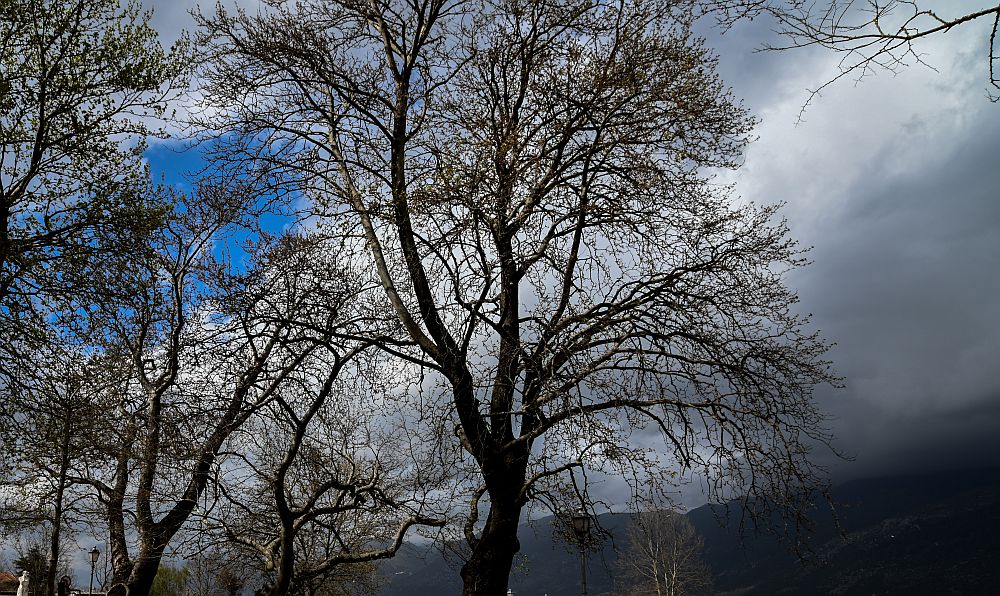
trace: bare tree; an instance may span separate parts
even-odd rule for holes
[[[270,578],[267,594],[308,593],[307,586],[352,582],[367,583],[365,576],[374,574],[374,568],[366,563],[394,556],[411,526],[443,526],[445,520],[428,516],[422,495],[434,489],[436,485],[413,487],[413,482],[400,475],[399,468],[408,464],[405,452],[395,452],[400,442],[386,439],[382,432],[366,428],[364,414],[339,407],[327,409],[325,414],[338,419],[317,421],[318,404],[328,398],[333,383],[327,382],[314,393],[309,407],[300,418],[286,400],[281,405],[283,422],[292,422],[293,429],[284,429],[275,424],[247,426],[234,443],[240,449],[229,455],[228,463],[241,470],[252,469],[256,478],[241,478],[237,487],[220,482],[226,515],[222,520],[228,540],[251,551],[263,563],[262,570]],[[277,461],[266,456],[271,448]],[[358,387],[351,387],[351,395],[357,395]],[[252,438],[245,435],[264,432]]]
[[[271,2],[259,16],[223,11],[201,18],[206,102],[214,109],[204,123],[216,140],[217,159],[253,164],[261,182],[276,181],[310,199],[308,211],[339,243],[366,249],[372,277],[402,327],[405,341],[370,340],[427,376],[424,419],[451,421],[470,468],[465,536],[471,550],[462,572],[465,594],[505,594],[522,511],[530,501],[560,507],[559,493],[588,504],[587,471],[601,470],[634,477],[673,466],[706,474],[718,496],[791,494],[792,506],[804,499],[815,481],[810,448],[827,440],[809,394],[816,384],[834,381],[822,356],[827,348],[793,307],[797,296],[783,284],[783,274],[805,262],[772,208],[739,203],[711,181],[707,168],[737,167],[752,122],[715,76],[713,58],[691,34],[688,6],[667,1],[607,2],[388,0],[370,3],[309,0],[293,3]],[[645,429],[661,433],[669,454],[658,459],[632,438]]]
[[[362,347],[344,348],[339,335],[358,336],[357,325],[372,331],[371,315],[350,310],[353,285],[334,262],[302,258],[309,242],[293,232],[274,238],[255,228],[258,243],[246,247],[247,270],[233,271],[212,252],[232,232],[253,226],[256,196],[237,186],[218,188],[203,185],[191,199],[157,188],[164,215],[162,227],[136,228],[131,252],[103,254],[89,263],[95,289],[104,296],[67,329],[77,343],[67,343],[68,354],[94,354],[95,366],[83,366],[82,356],[51,364],[50,383],[33,393],[40,408],[23,407],[15,432],[1,435],[20,454],[15,463],[30,471],[20,484],[30,486],[51,479],[54,493],[42,495],[45,506],[55,502],[53,545],[57,545],[65,489],[89,486],[101,509],[88,508],[97,531],[108,531],[113,584],[125,585],[134,595],[151,591],[162,558],[196,510],[210,482],[227,472],[218,458],[232,435],[255,416],[276,411],[283,421],[266,429],[284,457],[267,486],[278,507],[280,548],[263,556],[281,569],[279,593],[286,593],[294,562],[309,531],[329,534],[326,557],[299,569],[303,581],[331,575],[333,570],[392,555],[414,523],[440,524],[379,483],[394,473],[386,457],[364,463],[366,470],[326,469],[310,455],[339,447],[310,438],[320,419],[328,430],[335,424],[355,425],[327,400],[344,363],[352,360]],[[376,524],[374,513],[388,506],[407,513],[390,545],[376,545],[386,531]],[[368,525],[348,529],[330,519],[352,514]],[[78,407],[56,407],[85,394],[89,416]],[[354,445],[378,438],[342,435]],[[50,518],[45,508],[24,512],[40,519]],[[257,464],[262,470],[272,453],[264,452]],[[299,490],[303,480],[311,480],[309,491]],[[339,394],[358,389],[337,385]]]
[[[628,527],[626,549],[618,558],[618,580],[623,592],[637,596],[654,594],[658,596],[687,596],[711,593],[712,581],[711,573],[701,558],[703,540],[686,516],[678,512],[669,510],[656,510],[637,513]]]
[[[222,596],[230,593],[224,586],[224,576],[232,575],[234,579],[241,579],[235,570],[230,570],[230,563],[219,550],[211,548],[200,548],[191,553],[186,559],[185,566],[189,573],[188,587],[192,596]],[[242,589],[242,585],[234,592],[238,592]]]
[[[209,517],[219,524],[230,544],[243,548],[262,563],[260,570],[270,579],[267,594],[312,593],[311,586],[354,583],[366,585],[375,568],[369,562],[393,556],[412,526],[444,526],[444,520],[432,517],[427,495],[441,487],[441,480],[432,480],[432,473],[448,474],[438,466],[428,471],[399,429],[382,411],[391,400],[383,383],[374,379],[381,372],[363,359],[366,342],[334,340],[305,360],[275,393],[273,399],[229,439],[218,480],[219,512]],[[343,271],[331,276],[320,264],[337,258],[312,252],[317,247],[312,239],[300,236],[283,243],[281,250],[269,252],[266,275],[270,295],[293,294],[314,283],[329,288],[339,285],[341,336],[357,325],[370,331],[375,310],[366,308],[350,297],[358,292],[357,277]],[[299,319],[298,325],[309,325],[308,319]]]
[[[94,266],[117,269],[115,275],[99,276],[114,299],[97,304],[87,326],[92,340],[115,366],[118,379],[105,395],[107,416],[115,423],[102,438],[103,464],[86,469],[76,481],[93,486],[104,511],[115,583],[126,584],[131,594],[147,594],[164,553],[199,504],[199,499],[216,473],[216,460],[228,437],[272,396],[308,355],[331,339],[341,296],[335,293],[316,298],[314,286],[302,293],[270,294],[268,286],[240,284],[225,262],[213,257],[213,249],[231,232],[252,225],[256,197],[237,186],[220,187],[202,186],[191,200],[166,192],[171,208],[163,226],[150,231],[146,244],[128,255],[106,255],[107,261]]]

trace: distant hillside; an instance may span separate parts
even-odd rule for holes
[[[724,510],[707,506],[689,512],[689,518],[705,539],[704,557],[714,573],[718,593],[745,596],[841,594],[846,595],[994,595],[1000,591],[1000,470],[978,470],[935,475],[853,481],[834,489],[840,532],[829,514],[817,513],[816,526],[806,563],[799,560],[768,534],[739,537],[731,527],[721,527],[717,520]],[[580,594],[579,551],[552,538],[552,518],[544,518],[521,530],[522,548],[510,586],[518,596],[571,596]],[[382,572],[387,582],[382,596],[448,595],[460,593],[457,556],[443,557],[438,549],[407,544],[395,559],[383,563]],[[604,514],[598,521],[613,537],[589,557],[588,591],[591,596],[615,595],[613,574],[617,548],[622,549],[628,515]],[[816,507],[817,512],[830,510],[825,505]]]
[[[739,566],[716,553],[706,554],[717,573],[724,574],[718,585],[727,589],[751,588],[737,592],[755,596],[832,594],[859,595],[996,595],[1000,590],[1000,471],[989,470],[957,474],[858,481],[840,487],[833,494],[839,505],[838,514],[844,535],[840,536],[828,524],[817,532],[813,556],[807,565],[798,564],[786,556],[784,563],[776,556],[766,560],[771,564],[756,564],[758,557],[748,555]]]

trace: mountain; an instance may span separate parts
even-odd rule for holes
[[[572,596],[581,594],[581,562],[579,550],[553,535],[553,517],[545,517],[522,527],[519,536],[522,551],[516,556],[510,586],[517,596],[527,595]],[[462,588],[459,572],[462,561],[455,552],[442,555],[440,546],[406,544],[394,558],[384,562],[380,569],[385,581],[381,596],[431,596],[459,594]],[[601,544],[598,550],[588,554],[588,596],[614,595],[612,571],[616,560],[615,547],[624,548],[616,540],[610,538]],[[630,516],[621,514],[604,514],[598,521],[612,537],[623,536]]]
[[[770,533],[738,535],[737,507],[705,506],[692,511],[687,515],[706,542],[703,557],[712,570],[718,593],[735,596],[894,595],[992,595],[1000,592],[1000,470],[992,469],[930,475],[856,480],[833,489],[834,516],[826,503],[816,503],[812,539],[797,555]],[[516,596],[571,596],[581,594],[580,559],[578,550],[553,536],[553,518],[545,517],[521,528],[521,549],[510,584]],[[460,593],[461,587],[458,572],[461,563],[457,554],[443,556],[438,546],[407,544],[395,558],[384,563],[381,569],[385,582],[382,596],[432,596]],[[615,595],[613,574],[618,550],[625,550],[624,535],[631,516],[624,514],[603,514],[597,522],[609,535],[598,550],[588,555],[588,593],[592,596]]]
[[[749,547],[745,558],[735,560],[732,547],[706,537],[706,559],[716,572],[718,587],[749,596],[767,595],[812,596],[817,594],[872,595],[992,595],[1000,592],[1000,474],[996,469],[946,474],[857,481],[838,487],[833,494],[841,532],[830,523],[818,525],[811,554],[804,564],[787,555],[776,555],[781,549],[772,541],[763,540],[762,556]],[[704,524],[695,523],[703,532],[708,531]]]

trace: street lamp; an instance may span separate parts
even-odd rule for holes
[[[95,547],[89,552],[91,564],[90,586],[88,594],[92,596],[93,590],[93,583],[96,564],[98,560],[100,555],[100,551]]]
[[[586,555],[585,546],[590,534],[591,519],[584,508],[580,508],[571,518],[572,524],[572,528],[576,536],[580,550],[581,560],[582,596],[587,596],[586,565]]]

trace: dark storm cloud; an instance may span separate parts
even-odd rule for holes
[[[901,453],[933,453],[939,464],[953,459],[959,466],[974,452],[979,460],[997,457],[998,450],[976,447],[982,441],[996,446],[1000,417],[983,415],[1000,413],[1000,383],[995,373],[1000,347],[1000,224],[1000,168],[994,167],[1000,148],[1000,113],[979,121],[956,150],[928,167],[880,177],[878,163],[871,164],[862,182],[844,191],[848,198],[844,209],[813,236],[815,264],[798,278],[804,307],[816,313],[816,324],[839,344],[832,354],[848,386],[840,395],[823,395],[824,408],[839,417],[834,426],[844,448],[857,454],[859,471],[879,472],[873,460],[882,462],[882,472],[913,465]]]
[[[743,170],[731,178],[742,197],[766,203],[782,201],[795,237],[811,250],[812,265],[789,278],[802,297],[801,310],[814,313],[814,322],[836,346],[830,355],[846,384],[845,390],[820,389],[816,399],[830,416],[837,446],[856,460],[833,464],[838,478],[1000,463],[1000,377],[994,374],[1000,354],[1000,208],[1000,107],[985,100],[983,49],[986,37],[971,29],[962,37],[940,38],[927,46],[928,57],[942,72],[911,68],[895,78],[884,75],[866,80],[862,85],[840,84],[829,89],[805,112],[805,123],[794,125],[808,91],[836,72],[835,56],[819,53],[751,54],[768,33],[766,26],[756,25],[715,41],[728,84],[764,119]]]

